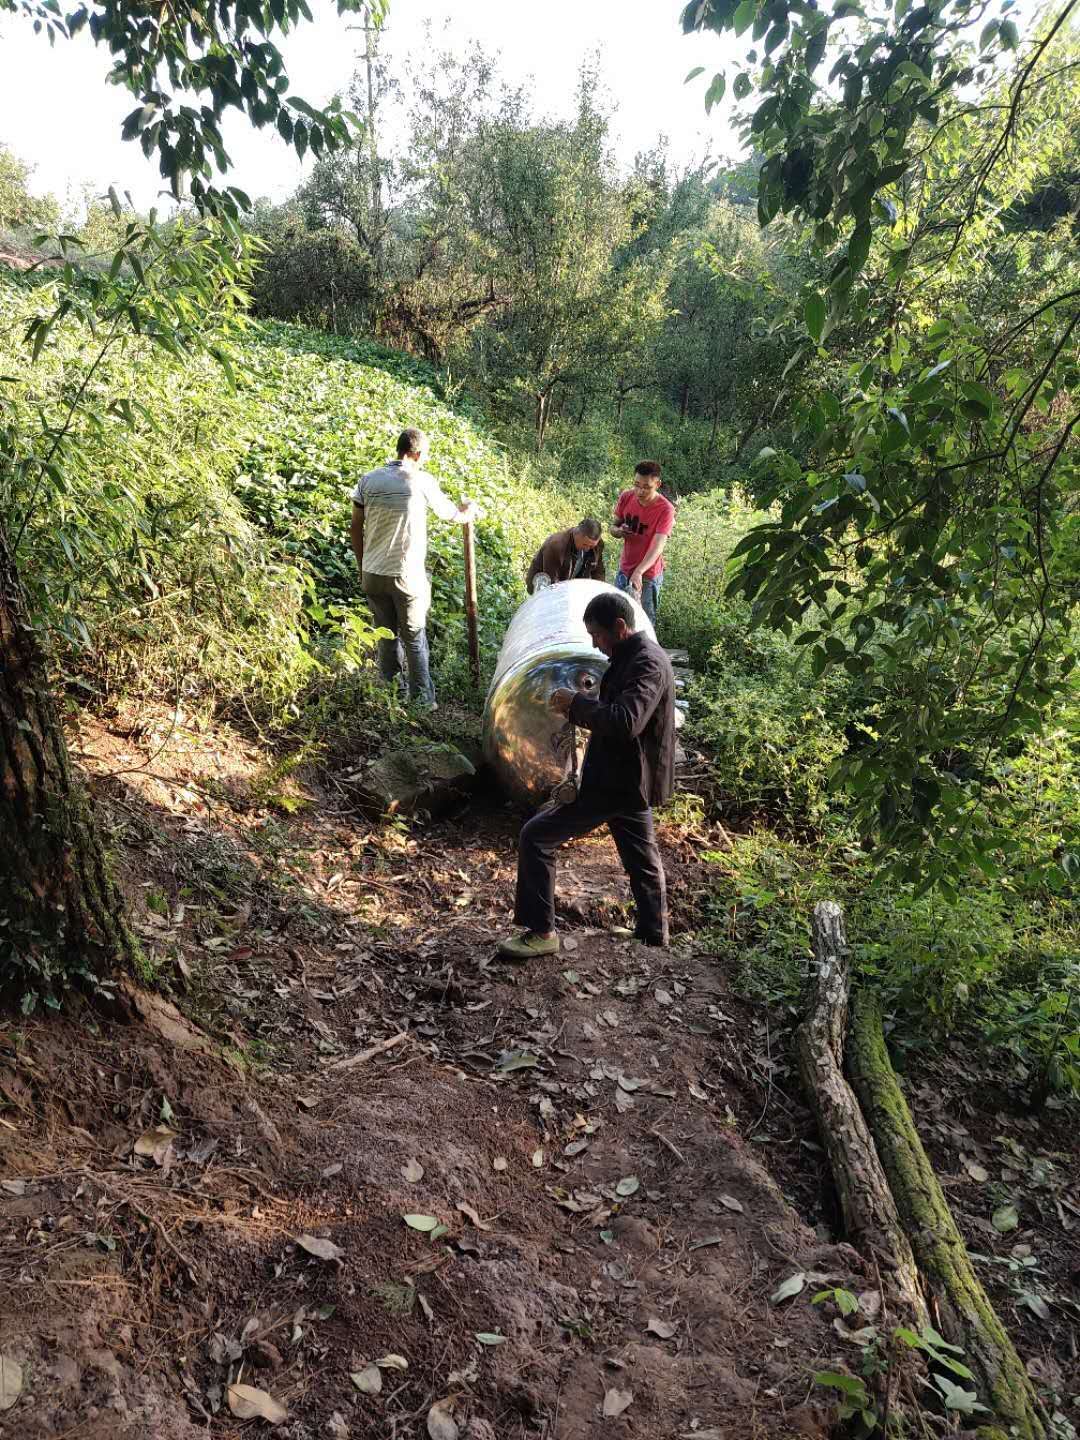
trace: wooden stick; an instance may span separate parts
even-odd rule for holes
[[[363,1063],[380,1054],[390,1050],[405,1041],[409,1036],[409,1031],[404,1031],[383,1040],[352,1056],[334,1062],[328,1066],[328,1070],[339,1070],[351,1068]]]
[[[476,595],[476,581],[474,535],[473,521],[469,521],[463,527],[463,533],[465,572],[465,609],[470,667],[474,685],[478,688],[480,684],[480,660]]]

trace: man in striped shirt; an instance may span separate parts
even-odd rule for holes
[[[470,500],[457,507],[423,468],[430,444],[424,432],[410,426],[398,437],[397,459],[363,476],[353,492],[351,539],[364,590],[377,625],[390,631],[393,638],[379,641],[379,664],[383,678],[391,684],[403,670],[407,673],[409,700],[435,709],[435,692],[431,681],[426,622],[432,596],[426,568],[428,506],[442,520],[465,524],[476,516],[476,507]]]

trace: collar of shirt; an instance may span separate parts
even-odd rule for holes
[[[647,637],[643,631],[635,631],[620,641],[616,643],[611,656],[612,661],[627,658],[646,641]]]

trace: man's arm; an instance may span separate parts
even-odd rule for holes
[[[536,578],[537,574],[544,570],[544,553],[545,547],[541,546],[535,554],[529,567],[525,580],[525,586],[527,593],[531,593],[532,582]]]
[[[364,529],[364,507],[354,501],[352,508],[350,535],[352,547],[356,560],[358,571],[362,577],[363,569]]]
[[[597,545],[595,551],[595,560],[593,572],[593,579],[603,583],[606,579],[603,557],[604,544],[601,539]]]
[[[445,494],[437,483],[430,475],[426,475],[425,493],[428,502],[437,517],[445,521],[453,521],[460,524],[465,524],[477,517],[477,508],[474,501],[468,500],[457,506]]]
[[[631,574],[630,579],[636,588],[640,589],[642,579],[645,574],[662,554],[666,546],[668,534],[658,534],[654,536],[645,555]]]
[[[616,538],[624,538],[628,532],[622,522],[622,508],[624,495],[620,495],[619,499],[613,510],[613,522],[610,527],[610,534]]]
[[[646,652],[635,660],[620,691],[607,703],[580,693],[575,694],[569,708],[569,716],[572,721],[595,734],[621,739],[629,739],[641,734],[663,697],[667,677],[660,660]]]

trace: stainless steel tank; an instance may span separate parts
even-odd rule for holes
[[[582,617],[591,599],[606,592],[623,593],[634,605],[637,629],[655,638],[652,624],[632,596],[600,581],[573,580],[540,589],[519,606],[507,629],[486,700],[483,731],[484,754],[505,790],[517,801],[532,807],[543,803],[571,771],[570,726],[549,708],[550,694],[559,687],[588,691],[597,688],[609,661],[592,645]],[[580,759],[588,733],[576,731]]]

